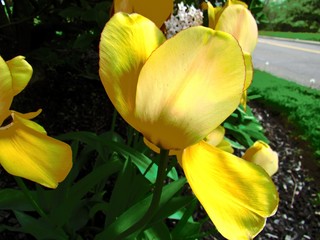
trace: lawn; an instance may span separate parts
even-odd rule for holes
[[[263,71],[255,70],[254,79],[252,84],[249,89],[249,95],[259,95],[260,97],[257,101],[263,102],[266,106],[270,106],[270,109],[279,111],[288,118],[288,121],[292,122],[297,128],[298,132],[304,140],[309,141],[314,150],[316,157],[320,157],[320,142],[318,141],[320,137],[320,103],[320,91],[299,85],[277,77]]]
[[[267,36],[285,38],[296,39],[303,40],[316,41],[320,41],[320,33],[315,33],[297,32],[285,32],[267,31],[259,31],[259,35],[262,36]]]

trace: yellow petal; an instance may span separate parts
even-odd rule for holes
[[[42,110],[40,108],[39,110],[35,112],[31,112],[24,114],[17,112],[14,111],[14,114],[15,118],[19,119],[19,123],[20,121],[21,123],[29,128],[30,128],[41,133],[46,134],[46,132],[44,128],[40,125],[35,122],[29,120],[34,118],[40,114]]]
[[[12,81],[12,87],[14,95],[16,95],[22,91],[26,86],[30,80],[33,72],[31,65],[27,62],[23,56],[18,56],[6,62],[8,66],[11,73]]]
[[[263,228],[265,224],[265,218],[274,214],[277,208],[279,199],[275,186],[266,172],[258,166],[211,146],[203,141],[184,150],[180,160],[187,179],[193,191],[203,206],[220,233],[227,239],[251,239],[259,233]]]
[[[2,57],[0,55],[0,126],[1,126],[3,122],[10,114],[9,108],[10,108],[13,99],[14,93],[13,95],[12,84],[12,80],[10,71],[8,66]]]
[[[163,149],[182,149],[203,139],[226,119],[238,106],[243,90],[245,78],[245,65],[241,49],[235,39],[227,33],[215,31],[209,28],[198,26],[186,29],[168,40],[153,52],[141,70],[138,82],[136,100],[136,116],[139,121],[138,130],[152,143]]]
[[[133,11],[133,7],[132,0],[114,0],[113,4],[114,10],[115,13],[119,12],[132,13]]]
[[[246,110],[247,98],[247,90],[251,84],[252,83],[253,75],[253,70],[252,59],[251,54],[247,53],[244,53],[244,57],[246,66],[246,77],[245,86],[242,98],[241,99],[241,104],[243,105],[244,109],[245,110]]]
[[[213,146],[215,146],[219,145],[222,141],[224,137],[225,133],[225,128],[223,126],[219,126],[211,132],[204,140],[209,144]]]
[[[215,28],[215,29],[227,32],[233,35],[238,41],[244,52],[252,53],[257,43],[258,37],[258,30],[256,22],[250,11],[240,4],[235,4],[229,6],[225,8],[220,16]]]
[[[244,53],[244,56],[246,68],[246,75],[245,88],[243,89],[247,90],[251,84],[252,83],[253,75],[253,67],[251,54],[247,53]]]
[[[206,5],[207,5],[208,17],[209,27],[213,29],[215,29],[215,27],[220,16],[222,12],[223,8],[221,7],[213,7],[211,3],[209,2],[203,2],[203,9],[206,9]]]
[[[216,146],[216,147],[222,150],[232,154],[233,152],[234,154],[234,150],[231,145],[230,142],[224,139]]]
[[[253,146],[248,149],[245,153],[242,158],[246,160],[254,163],[260,166],[271,176],[277,172],[278,170],[278,154],[271,149],[270,146],[262,141],[256,141]]]
[[[100,64],[99,74],[105,89],[111,101],[123,118],[128,122],[134,126],[132,116],[135,105],[136,89],[137,82],[140,71],[145,62],[150,55],[165,39],[163,33],[149,20],[141,15],[135,14],[116,13],[109,21],[106,25],[102,33],[100,43]]]
[[[21,119],[22,114],[17,114],[13,112],[12,115],[12,123],[5,127],[0,128],[0,163],[7,172],[13,175],[22,177],[38,183],[50,188],[56,188],[59,182],[63,181],[69,172],[72,166],[72,154],[70,146],[29,127],[30,126],[36,126],[29,120],[25,119]]]
[[[160,28],[163,24],[170,16],[173,11],[173,0],[147,0],[149,1],[143,0],[134,0],[133,3],[134,12],[138,13],[150,19],[151,20]]]

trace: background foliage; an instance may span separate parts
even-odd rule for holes
[[[265,0],[263,12],[266,17],[266,21],[261,23],[260,27],[261,29],[279,31],[306,32],[320,32],[320,0],[284,0],[280,1],[272,0]]]

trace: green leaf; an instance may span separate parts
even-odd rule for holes
[[[162,222],[157,222],[159,223],[154,224],[149,228],[142,233],[142,235],[137,238],[142,240],[145,239],[163,239],[168,240],[172,239],[170,232],[166,224]]]
[[[109,226],[102,232],[96,236],[95,240],[103,240],[107,239],[110,240],[115,238],[121,233],[127,229],[131,226],[136,222],[140,220],[146,212],[150,205],[152,197],[152,195],[150,195],[145,198],[137,203],[120,216],[118,217],[117,221],[114,222]],[[186,179],[183,178],[164,186],[161,197],[159,208],[163,207],[182,187],[186,183]]]
[[[103,180],[107,179],[110,175],[120,170],[122,165],[119,161],[113,161],[104,164],[98,168],[95,169],[87,175],[73,185],[68,195],[61,204],[51,211],[50,219],[51,219],[59,226],[63,226],[71,218],[72,214],[76,214],[75,210],[79,204],[81,200],[92,188]]]
[[[34,210],[33,206],[31,205],[29,200],[21,190],[11,189],[1,189],[0,192],[0,209],[9,210],[31,211]],[[30,194],[34,195],[35,197],[35,193],[30,191]]]
[[[135,173],[136,169],[129,158],[124,165],[123,169],[119,174],[113,190],[108,207],[108,216],[105,225],[107,226],[114,222],[118,216],[119,216],[135,203],[136,199],[141,199],[146,194],[150,187],[146,179],[141,175],[136,175]]]
[[[17,219],[21,226],[22,227],[18,230],[21,232],[28,233],[35,237],[37,240],[48,239],[68,240],[68,236],[66,234],[61,228],[57,228],[41,218],[40,219],[36,219],[22,212],[17,211],[13,211]]]

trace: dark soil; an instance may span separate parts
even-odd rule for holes
[[[266,130],[266,134],[270,141],[273,149],[278,152],[280,163],[279,172],[272,177],[278,188],[280,197],[280,204],[276,215],[268,219],[265,229],[258,235],[257,239],[307,240],[312,239],[316,240],[320,239],[320,210],[319,205],[314,204],[319,188],[320,172],[318,166],[314,164],[315,160],[307,143],[300,140],[291,126],[280,114],[265,108],[262,104],[249,103],[257,117],[262,123]],[[12,109],[22,112],[34,111],[41,107],[44,111],[35,119],[47,129],[47,133],[52,136],[71,131],[92,131],[98,133],[109,130],[113,113],[113,109],[101,83],[97,81],[84,79],[62,68],[61,70],[46,70],[45,80],[40,80],[32,83],[20,94],[15,98]],[[0,188],[15,187],[14,179],[0,168]],[[0,222],[13,226],[18,224],[11,213],[6,211],[0,211]],[[0,234],[0,239],[33,239],[31,236],[5,231]],[[123,130],[124,122],[118,121],[118,130]],[[217,235],[207,239],[224,239]]]

